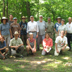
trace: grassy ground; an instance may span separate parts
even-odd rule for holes
[[[26,55],[26,51],[24,54],[25,54],[25,57],[23,58],[12,58],[4,60],[0,60],[0,72],[72,72],[72,52],[69,51],[65,53],[64,54],[57,57],[56,57],[52,54],[54,54],[54,49],[52,50],[50,55],[42,56],[41,53],[42,50],[38,51],[36,54],[36,56],[31,56],[27,57]]]

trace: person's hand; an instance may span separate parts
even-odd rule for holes
[[[12,38],[13,38],[12,34],[11,37]]]
[[[16,46],[15,48],[17,51],[18,47],[18,46]]]
[[[58,49],[57,52],[58,53],[59,53]]]
[[[0,54],[3,56],[4,56],[4,54]]]
[[[36,38],[38,38],[38,35],[36,35]]]
[[[29,34],[27,34],[28,39],[29,38]]]
[[[49,49],[49,46],[47,46],[47,49]]]
[[[20,39],[20,34],[19,37]]]

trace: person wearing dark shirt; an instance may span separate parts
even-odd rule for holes
[[[6,43],[3,36],[0,35],[0,58],[5,59],[5,55],[7,54],[8,50],[8,48],[6,48]],[[5,53],[4,54],[4,52],[5,52]]]
[[[10,24],[14,22],[13,19],[13,15],[9,15],[9,22],[8,20],[9,25],[12,25]]]
[[[25,45],[26,45],[27,35],[27,26],[26,17],[24,16],[23,15],[21,19],[23,20],[19,23],[20,25],[21,30],[20,33],[21,37],[24,44]]]

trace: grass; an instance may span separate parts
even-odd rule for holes
[[[58,55],[60,56],[56,57],[52,54],[54,54],[54,49],[52,50],[50,55],[48,55],[42,56],[41,54],[42,50],[42,46],[41,49],[41,50],[36,53],[36,56],[31,56],[27,57],[26,55],[26,51],[24,52],[24,56],[26,57],[22,58],[13,58],[4,60],[0,60],[0,72],[72,72],[72,52],[68,51],[63,54],[64,55]]]

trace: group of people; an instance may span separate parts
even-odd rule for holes
[[[30,16],[30,20],[27,24],[26,19],[28,19],[24,16],[22,16],[21,21],[20,23],[17,23],[17,17],[14,17],[13,19],[13,15],[10,15],[9,17],[9,21],[6,17],[2,17],[0,27],[0,58],[5,59],[5,58],[8,54],[8,52],[10,56],[13,55],[21,57],[23,57],[24,49],[25,45],[26,46],[27,54],[28,57],[31,51],[32,56],[33,55],[35,55],[36,51],[39,51],[40,49],[40,45],[41,43],[43,47],[42,54],[43,55],[45,55],[51,51],[53,46],[53,41],[54,35],[55,33],[55,39],[56,37],[55,44],[55,48],[54,55],[57,56],[58,56],[60,52],[71,50],[70,42],[72,39],[72,30],[71,32],[72,24],[72,20],[70,16],[68,19],[69,22],[65,25],[65,20],[60,17],[57,18],[57,24],[56,22],[55,26],[53,22],[51,22],[51,18],[49,16],[48,18],[48,22],[43,21],[43,17],[41,14],[39,17],[39,21],[35,22],[37,21],[34,21],[34,17],[32,16]],[[68,43],[68,47],[67,45]]]

